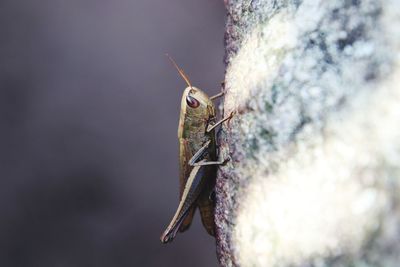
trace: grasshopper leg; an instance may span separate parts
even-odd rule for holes
[[[223,96],[225,93],[226,92],[222,91],[221,92],[215,95],[210,97],[210,100],[214,100],[218,98]]]
[[[232,119],[233,115],[234,117],[235,112],[232,111],[229,116],[226,117],[222,119],[213,125],[209,125],[207,128],[207,133],[211,132],[213,130],[218,126],[224,122],[228,120]]]
[[[211,100],[215,100],[216,99],[223,96],[225,93],[224,86],[225,88],[225,82],[223,82],[225,81],[221,82],[221,92],[215,95],[210,97]]]
[[[191,164],[191,166],[199,166],[214,165],[222,165],[224,164],[229,160],[227,159],[223,160],[217,161],[207,161],[196,163]]]
[[[208,146],[210,145],[211,141],[207,141],[195,154],[189,161],[188,164],[191,166],[197,166],[216,165],[221,165],[226,163],[227,161],[228,160],[210,161],[205,161],[197,162],[207,151]]]
[[[167,243],[172,241],[175,237],[178,231],[184,220],[187,216],[201,192],[204,185],[204,180],[203,178],[206,173],[206,167],[198,166],[193,168],[191,172],[184,190],[178,207],[175,214],[170,223],[166,229],[161,236],[160,239],[162,243]]]
[[[195,166],[196,162],[207,152],[207,149],[211,142],[212,141],[207,141],[192,157],[189,161],[188,164],[191,166]]]

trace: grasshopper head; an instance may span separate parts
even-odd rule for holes
[[[195,118],[206,121],[207,120],[215,117],[215,107],[213,103],[207,94],[192,85],[189,78],[185,73],[167,53],[166,57],[167,56],[177,70],[188,86],[184,91],[181,103],[181,119],[182,123],[185,119],[191,120]]]
[[[211,100],[208,95],[201,90],[192,86],[188,86],[185,90],[182,97],[181,105],[182,109],[185,109],[187,114],[189,114],[195,117],[203,118],[207,119],[215,116],[215,109],[214,104]]]

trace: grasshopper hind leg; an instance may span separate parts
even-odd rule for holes
[[[183,222],[185,221],[188,214],[193,212],[196,207],[196,201],[201,193],[205,182],[204,178],[206,173],[207,168],[204,166],[195,166],[192,170],[189,176],[181,197],[178,207],[170,223],[166,229],[161,236],[160,239],[162,243],[167,243],[172,241],[175,237]],[[186,222],[190,223],[186,226],[190,225],[191,219],[193,217],[192,213]]]
[[[175,237],[179,228],[185,217],[185,215],[183,215],[180,219],[174,222],[175,225],[167,228],[161,236],[160,239],[162,243],[168,243],[172,241]]]

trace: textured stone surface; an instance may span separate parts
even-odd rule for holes
[[[400,70],[400,1],[390,0],[303,0],[225,0],[228,13],[226,29],[226,94],[224,108],[226,114],[236,109],[237,115],[221,132],[220,139],[222,156],[230,155],[232,160],[220,170],[217,180],[217,207],[216,211],[218,252],[221,265],[226,266],[386,266],[399,266],[400,260]]]

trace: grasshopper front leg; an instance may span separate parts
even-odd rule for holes
[[[208,133],[215,129],[218,126],[224,122],[228,120],[232,119],[233,115],[234,117],[235,112],[232,111],[229,116],[226,117],[222,119],[213,125],[208,125],[207,128],[206,132]]]

